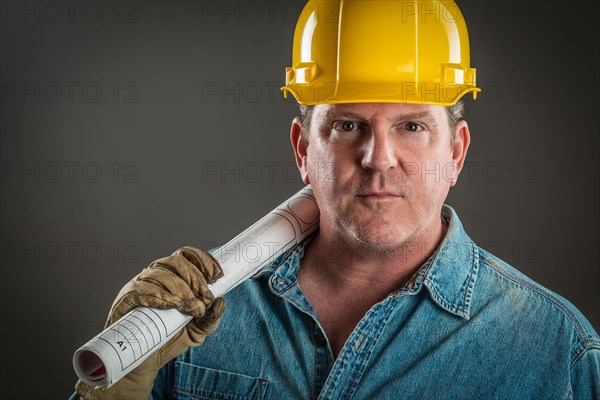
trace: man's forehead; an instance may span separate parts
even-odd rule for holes
[[[328,119],[340,116],[352,116],[366,119],[381,118],[396,119],[405,116],[420,116],[434,118],[443,118],[445,115],[445,107],[437,105],[401,103],[345,103],[343,104],[320,104],[315,106],[315,112],[319,117]]]

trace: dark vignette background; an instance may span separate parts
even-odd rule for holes
[[[1,146],[0,397],[10,399],[63,399],[72,389],[75,378],[71,365],[72,351],[99,332],[108,309],[119,288],[149,262],[185,244],[206,248],[225,242],[302,187],[294,165],[288,138],[289,125],[297,110],[293,101],[280,97],[285,67],[291,63],[291,46],[295,20],[305,1],[122,1],[58,2],[1,0],[0,13]],[[483,92],[476,102],[469,101],[468,119],[473,139],[465,170],[448,201],[458,212],[473,239],[542,284],[574,302],[598,330],[600,326],[598,236],[598,91],[598,4],[588,1],[459,1],[470,28],[472,59]]]

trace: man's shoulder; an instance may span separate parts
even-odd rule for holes
[[[479,306],[496,302],[505,306],[506,315],[512,319],[526,319],[530,326],[537,326],[549,330],[562,330],[566,328],[572,331],[575,336],[573,340],[586,348],[600,348],[600,338],[591,324],[576,306],[567,299],[532,279],[508,263],[484,249],[478,247],[479,261],[479,267],[476,286]]]

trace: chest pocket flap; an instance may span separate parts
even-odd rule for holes
[[[178,361],[175,364],[175,386],[174,391],[177,399],[186,400],[198,399],[207,400],[259,400],[263,399],[269,382],[266,378],[255,377],[223,371],[211,369]]]

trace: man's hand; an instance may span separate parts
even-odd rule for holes
[[[201,345],[205,338],[216,329],[224,310],[224,302],[222,298],[214,299],[208,287],[208,283],[213,283],[224,274],[219,264],[210,254],[192,247],[183,247],[168,257],[156,260],[130,281],[122,288],[114,302],[105,325],[107,327],[135,308],[141,306],[159,309],[176,309],[183,313],[195,317],[179,333],[135,369],[108,389],[94,389],[79,380],[76,385],[77,392],[86,400],[125,399],[129,400],[148,399],[156,376],[160,368],[168,362],[191,347]]]

